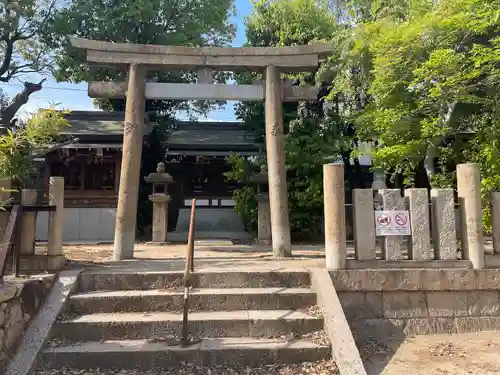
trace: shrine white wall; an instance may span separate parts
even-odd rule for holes
[[[195,218],[195,226],[197,232],[245,232],[244,226],[241,220],[234,210],[233,208],[198,208],[197,206]],[[180,208],[176,231],[179,232],[189,232],[190,208]]]
[[[64,208],[63,242],[112,242],[114,239],[114,234],[116,215],[116,208]],[[37,214],[36,237],[36,241],[47,241],[48,217],[48,212],[41,212]]]
[[[80,243],[113,242],[116,216],[116,208],[64,208],[63,242],[68,243]],[[243,238],[247,237],[242,221],[234,211],[233,208],[203,208],[196,211],[196,229],[197,233],[200,238],[205,234],[209,237],[215,235],[216,237]],[[180,209],[176,230],[175,232],[169,232],[169,236],[174,240],[178,240],[182,241],[186,239],[189,228],[190,207]],[[48,217],[48,212],[41,212],[37,214],[36,240],[42,242],[47,241]]]

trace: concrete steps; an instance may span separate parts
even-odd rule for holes
[[[96,342],[85,342],[72,345],[48,349],[40,357],[40,367],[45,369],[52,368],[69,367],[77,369],[124,369],[151,370],[179,366],[182,361],[209,366],[230,366],[244,364],[252,366],[259,366],[263,364],[274,364],[307,362],[320,360],[326,358],[330,355],[330,348],[307,341],[298,340],[292,341],[287,341],[272,339],[237,338],[225,338],[221,339],[206,339],[199,343],[186,348],[178,346],[168,346],[164,343],[145,340],[127,340]]]
[[[291,310],[241,310],[239,311],[197,311],[189,314],[189,328],[192,335],[199,337],[260,337],[265,338],[285,336],[291,333],[301,335],[323,329],[323,320],[305,313]],[[182,326],[182,314],[178,313],[159,312],[151,313],[137,313],[100,313],[78,316],[78,317],[57,322],[53,330],[53,336],[72,341],[96,341],[105,340],[136,339],[173,336],[178,335]]]
[[[49,343],[40,357],[40,368],[51,369],[66,367],[91,371],[95,368],[120,370],[125,369],[149,370],[180,366],[182,361],[209,366],[258,366],[268,364],[291,364],[316,361],[331,358],[331,347],[315,335],[323,329],[323,318],[315,315],[313,307],[316,303],[316,295],[309,289],[310,281],[308,272],[209,272],[196,274],[195,287],[190,291],[189,334],[202,341],[184,348],[177,345],[182,325],[183,289],[181,285],[182,273],[148,271],[106,270],[81,273],[76,293],[70,296],[66,308],[52,329]]]
[[[170,289],[182,286],[183,272],[140,271],[127,269],[116,271],[106,270],[102,271],[86,272],[80,275],[78,286],[78,292],[117,290],[138,290],[161,289]],[[263,288],[278,287],[295,288],[308,287],[310,283],[310,277],[308,272],[300,271],[252,271],[246,272],[229,270],[224,272],[209,272],[194,275],[194,288]]]
[[[285,309],[301,309],[315,304],[316,296],[310,289],[302,288],[216,288],[194,289],[190,291],[190,309],[195,310],[211,310],[215,308],[228,311],[258,309],[262,310]],[[127,290],[88,292],[71,296],[68,311],[77,314],[88,314],[94,312],[109,313],[119,311],[133,312],[148,311],[181,311],[183,304],[183,289],[170,290],[152,289],[150,290]]]

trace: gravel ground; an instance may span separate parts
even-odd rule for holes
[[[403,374],[420,375],[496,375],[500,374],[500,336],[498,331],[446,335],[420,336],[408,338],[401,343],[393,342],[367,342],[360,350],[369,375],[399,375]]]
[[[54,370],[39,370],[33,375],[339,375],[338,369],[332,361],[323,361],[312,363],[304,363],[297,365],[263,366],[259,368],[243,367],[236,368],[210,367],[192,365],[183,363],[180,368],[156,371],[120,370],[104,370],[96,369],[78,370],[65,368]]]

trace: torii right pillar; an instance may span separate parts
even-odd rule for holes
[[[269,186],[269,196],[271,223],[272,241],[273,252],[276,257],[289,257],[292,255],[291,248],[291,241],[288,204],[288,196],[285,165],[285,149],[284,130],[282,108],[282,87],[279,68],[273,66],[266,67],[265,92],[265,110],[266,132],[266,148]]]

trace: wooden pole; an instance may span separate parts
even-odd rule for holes
[[[186,270],[189,270],[190,272],[194,272],[194,248],[195,226],[195,217],[196,199],[192,199],[191,211],[189,231],[188,237],[187,252],[186,256],[187,256]]]
[[[188,321],[189,305],[189,289],[192,285],[193,279],[192,281],[194,270],[194,244],[195,222],[195,216],[196,200],[194,199],[192,200],[191,211],[190,224],[189,228],[188,241],[186,252],[186,263],[184,277],[183,281],[184,287],[184,297],[183,318],[181,338],[181,346],[185,347],[189,345],[189,341],[188,337],[189,333]]]

